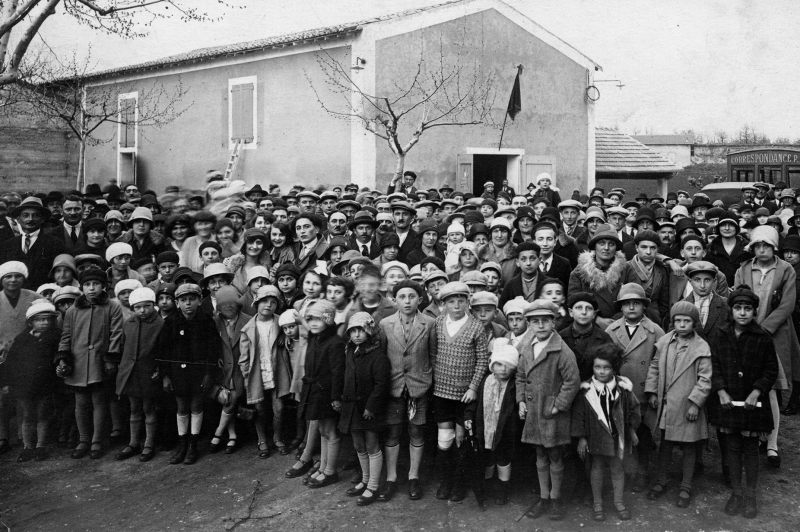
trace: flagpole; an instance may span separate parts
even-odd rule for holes
[[[520,99],[518,86],[519,82],[519,78],[524,65],[520,64],[515,67],[517,71],[512,89],[512,92],[508,107],[504,116],[504,121],[502,126],[501,135],[498,147],[498,151],[500,151],[502,147],[502,142],[507,121],[508,116],[513,112],[512,117],[512,121],[516,114],[521,108],[521,102],[516,101]]]
[[[503,137],[508,115],[508,113],[504,113],[504,120],[501,132],[501,135],[498,148],[498,151],[502,150],[501,149]]]

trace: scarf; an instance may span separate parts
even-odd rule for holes
[[[615,378],[607,383],[601,383],[592,376],[591,383],[591,387],[587,392],[586,397],[590,405],[597,416],[598,420],[606,427],[613,438],[617,438],[618,443],[617,448],[617,457],[622,458],[624,454],[624,429],[621,433],[615,425],[613,418],[613,409],[615,404],[619,398],[620,394]]]
[[[654,264],[646,265],[640,260],[638,256],[636,256],[628,263],[630,263],[636,275],[644,289],[647,296],[651,297],[653,288],[654,274]]]
[[[273,368],[275,363],[273,349],[271,349],[272,340],[273,322],[276,318],[273,317],[272,320],[264,322],[257,319],[255,321],[258,337],[258,351],[262,381],[264,390],[272,390],[275,386]]]
[[[485,448],[489,450],[493,448],[503,397],[508,383],[498,381],[493,373],[486,378],[484,385],[484,403],[483,407]]]

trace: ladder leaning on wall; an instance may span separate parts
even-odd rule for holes
[[[228,161],[224,177],[224,180],[228,182],[230,181],[233,175],[241,153],[241,148],[243,143],[242,139],[237,139]]]

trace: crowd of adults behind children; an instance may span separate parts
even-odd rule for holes
[[[348,185],[316,188],[246,185],[210,171],[199,194],[168,185],[162,194],[127,186],[88,184],[84,190],[0,194],[0,456],[22,442],[17,462],[47,460],[54,442],[74,459],[100,459],[114,446],[113,459],[147,462],[169,449],[169,464],[197,463],[204,412],[214,429],[201,449],[229,455],[249,446],[260,457],[295,455],[285,474],[315,489],[339,482],[342,435],[350,437],[355,453],[346,460],[355,472],[346,493],[361,507],[397,496],[400,441],[408,439],[407,497],[416,501],[424,496],[420,475],[428,428],[435,427],[438,500],[463,501],[471,487],[480,503],[508,504],[512,465],[534,460],[538,479],[527,517],[563,520],[570,502],[591,496],[592,518],[606,520],[602,478],[610,469],[614,512],[621,521],[632,518],[623,496],[626,488],[655,501],[669,491],[672,450],[681,448],[681,473],[674,500],[679,509],[690,507],[712,435],[721,455],[720,481],[732,490],[723,512],[755,518],[761,451],[769,467],[780,468],[780,420],[800,412],[800,299],[800,208],[785,183],[746,186],[738,203],[711,202],[705,194],[675,191],[665,197],[598,189],[563,200],[546,173],[522,191],[487,181],[480,196],[442,188],[419,189],[415,172],[394,176],[386,191]],[[255,428],[256,443],[239,436],[243,428]]]

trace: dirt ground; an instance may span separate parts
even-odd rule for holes
[[[67,450],[53,449],[48,461],[17,464],[16,459],[20,445],[0,459],[0,523],[0,531],[99,531],[103,530],[168,531],[249,531],[264,530],[299,531],[369,530],[394,531],[477,530],[486,531],[560,531],[587,530],[648,531],[797,530],[800,526],[800,417],[782,417],[781,446],[783,465],[779,470],[768,469],[763,454],[759,495],[760,516],[753,520],[727,516],[721,511],[730,492],[722,485],[718,451],[713,438],[704,473],[695,482],[695,499],[690,508],[684,510],[674,507],[674,488],[656,503],[626,489],[626,501],[634,516],[632,521],[620,522],[610,510],[605,524],[591,521],[591,505],[572,501],[566,521],[518,519],[533,501],[531,487],[536,479],[533,469],[516,468],[511,503],[502,508],[489,503],[484,513],[479,511],[472,494],[461,504],[438,501],[433,495],[437,486],[432,454],[427,454],[422,468],[424,496],[421,501],[409,501],[403,482],[394,501],[360,508],[345,494],[350,474],[344,472],[341,482],[320,490],[309,490],[297,479],[284,479],[284,471],[292,465],[293,457],[274,455],[265,461],[256,457],[254,441],[249,441],[234,455],[207,455],[207,438],[201,446],[201,460],[194,466],[169,466],[167,452],[160,453],[151,463],[141,463],[134,459],[115,463],[113,455],[120,447],[109,450],[101,460],[71,460]],[[408,459],[401,456],[401,473]],[[612,504],[608,493],[607,508]]]

